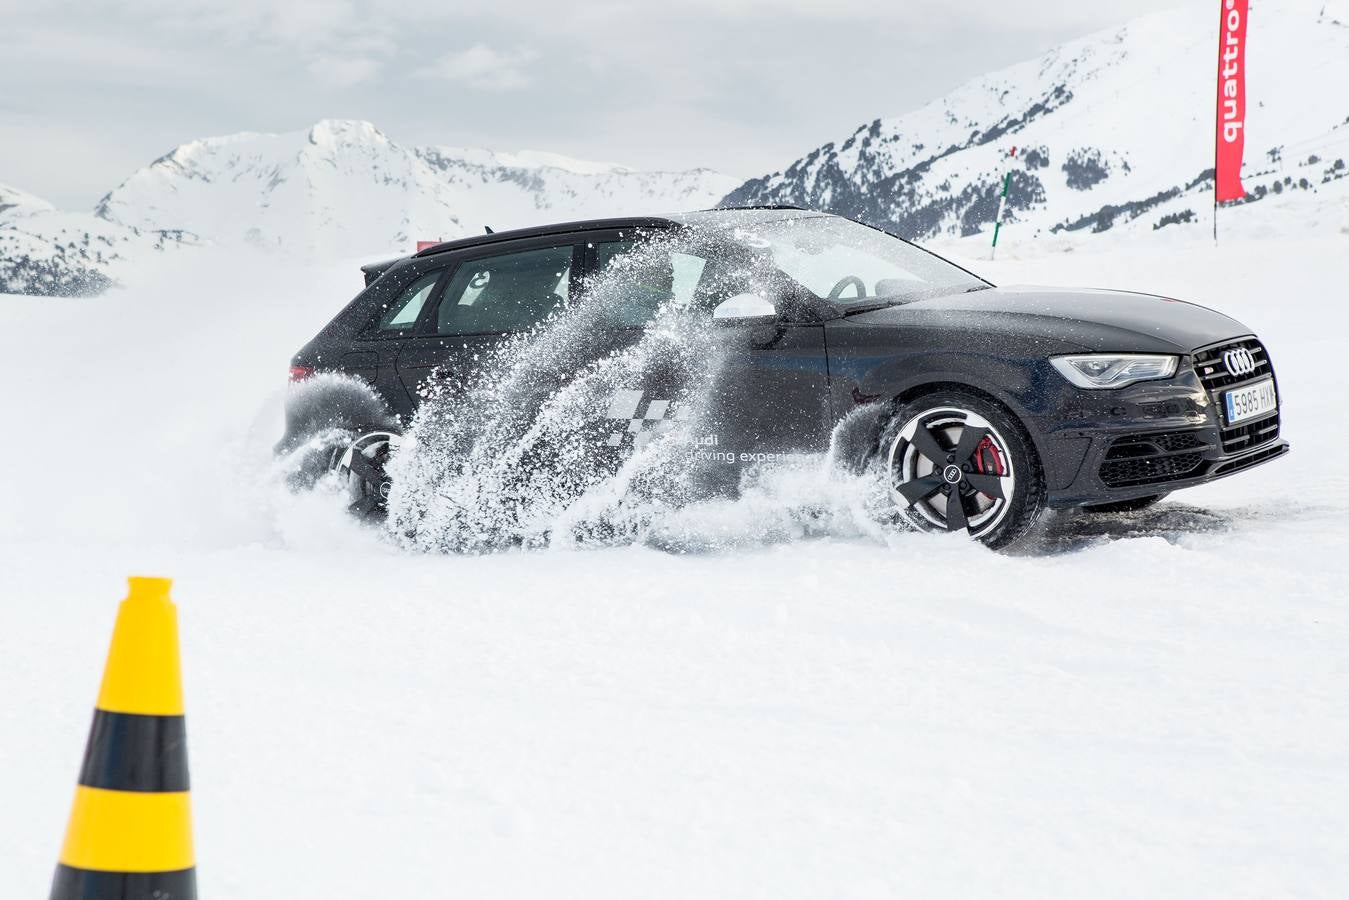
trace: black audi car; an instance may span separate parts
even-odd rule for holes
[[[588,334],[596,358],[637,340],[661,308],[706,318],[732,351],[721,370],[717,413],[690,444],[689,466],[715,459],[724,474],[837,448],[841,422],[861,439],[861,451],[833,455],[882,479],[896,515],[925,530],[964,531],[996,548],[1020,539],[1046,508],[1139,509],[1178,489],[1209,482],[1276,459],[1290,449],[1280,435],[1279,392],[1269,353],[1248,327],[1218,312],[1173,298],[1119,291],[1000,287],[912,243],[849,219],[793,208],[717,209],[665,217],[586,221],[490,234],[439,244],[405,258],[365,267],[367,287],[292,359],[292,381],[331,370],[366,380],[385,408],[380,415],[336,395],[323,415],[346,429],[348,443],[331,457],[358,486],[366,508],[377,508],[390,491],[383,465],[432,385],[468,380],[492,349],[565,313],[616,260],[642,251],[657,261],[632,273],[633,285]],[[682,390],[654,375],[607,398],[594,416],[618,425],[594,431],[597,451],[632,454],[672,413]],[[290,413],[284,446],[293,446],[316,426],[312,408]]]

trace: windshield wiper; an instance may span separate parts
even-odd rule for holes
[[[850,304],[845,307],[840,307],[840,311],[843,316],[847,316],[869,312],[926,299],[943,296],[943,292],[927,294],[923,293],[902,297],[893,297],[869,303],[857,304]],[[979,284],[957,292],[961,294],[985,290],[994,287],[988,284]]]
[[[894,298],[888,300],[877,302],[862,304],[851,304],[840,309],[843,316],[848,316],[882,309],[908,302],[905,298]]]

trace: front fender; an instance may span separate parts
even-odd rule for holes
[[[948,384],[965,386],[994,397],[1024,420],[1043,415],[1061,403],[1059,383],[1064,381],[1047,361],[1009,360],[978,354],[950,352],[905,353],[878,360],[843,376],[849,395],[854,387],[862,394],[894,399],[920,391],[924,387]]]

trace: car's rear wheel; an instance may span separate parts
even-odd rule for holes
[[[993,548],[1005,547],[1025,535],[1037,521],[1045,504],[1044,480],[1039,459],[1019,422],[1001,406],[971,392],[944,389],[902,405],[882,433],[880,454],[894,507],[918,529],[934,532],[964,532]]]
[[[344,484],[348,493],[350,511],[359,516],[378,518],[387,513],[387,504],[392,485],[386,469],[388,461],[397,450],[401,439],[397,433],[381,430],[362,431],[347,444],[334,449],[329,466]]]
[[[1156,504],[1167,497],[1167,493],[1162,493],[1133,499],[1085,506],[1082,510],[1089,513],[1119,513],[1140,511]]]

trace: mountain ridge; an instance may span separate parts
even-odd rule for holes
[[[552,153],[399,143],[366,120],[324,119],[301,131],[240,133],[188,141],[136,171],[102,198],[92,213],[63,212],[16,188],[0,186],[0,290],[86,294],[118,282],[136,261],[162,251],[203,244],[248,247],[313,260],[407,253],[417,240],[439,240],[545,222],[734,205],[792,204],[841,213],[921,241],[987,244],[1005,178],[1008,185],[1006,242],[1065,249],[1097,235],[1204,238],[1211,227],[1216,30],[1210,9],[1193,5],[1147,16],[1062,44],[1041,56],[982,76],[910,112],[864,123],[842,138],[819,145],[780,170],[743,181],[705,168],[657,173]],[[1248,45],[1247,197],[1221,212],[1222,232],[1246,235],[1349,229],[1349,99],[1322,86],[1349,83],[1349,0],[1255,0]]]
[[[1193,6],[1149,15],[1063,44],[1041,56],[976,78],[912,112],[863,124],[844,138],[822,144],[778,171],[752,178],[722,199],[729,205],[791,203],[850,215],[913,239],[986,237],[996,216],[1004,177],[1010,176],[1007,205],[1010,220],[1025,237],[1209,225],[1204,194],[1212,190],[1216,30],[1210,9]],[[1349,104],[1336,95],[1315,96],[1299,73],[1313,71],[1324,84],[1349,83],[1349,5],[1342,0],[1270,0],[1253,4],[1248,44],[1250,110],[1245,171],[1249,204],[1296,193],[1317,194],[1307,205],[1322,207],[1349,193],[1345,157],[1349,155]]]
[[[632,211],[651,212],[694,204],[710,205],[738,180],[703,168],[679,172],[645,172],[610,163],[591,162],[540,151],[509,153],[473,148],[403,145],[366,121],[328,119],[302,131],[271,134],[253,133],[201,139],[183,145],[133,174],[100,201],[95,214],[111,222],[143,228],[168,226],[185,229],[217,244],[250,244],[322,258],[406,250],[417,240],[462,237],[489,225],[498,230],[537,223],[542,218],[579,218]]]
[[[668,172],[643,171],[613,163],[581,160],[545,151],[510,152],[446,146],[412,147],[395,142],[369,121],[324,118],[307,129],[281,133],[243,132],[185,142],[133,173],[102,198],[91,213],[58,211],[48,202],[15,188],[0,185],[0,291],[60,295],[93,295],[120,281],[135,261],[162,251],[195,245],[246,246],[314,260],[408,253],[419,239],[447,239],[478,233],[485,224],[499,230],[531,224],[615,214],[665,212],[712,204],[740,180],[705,168]]]

